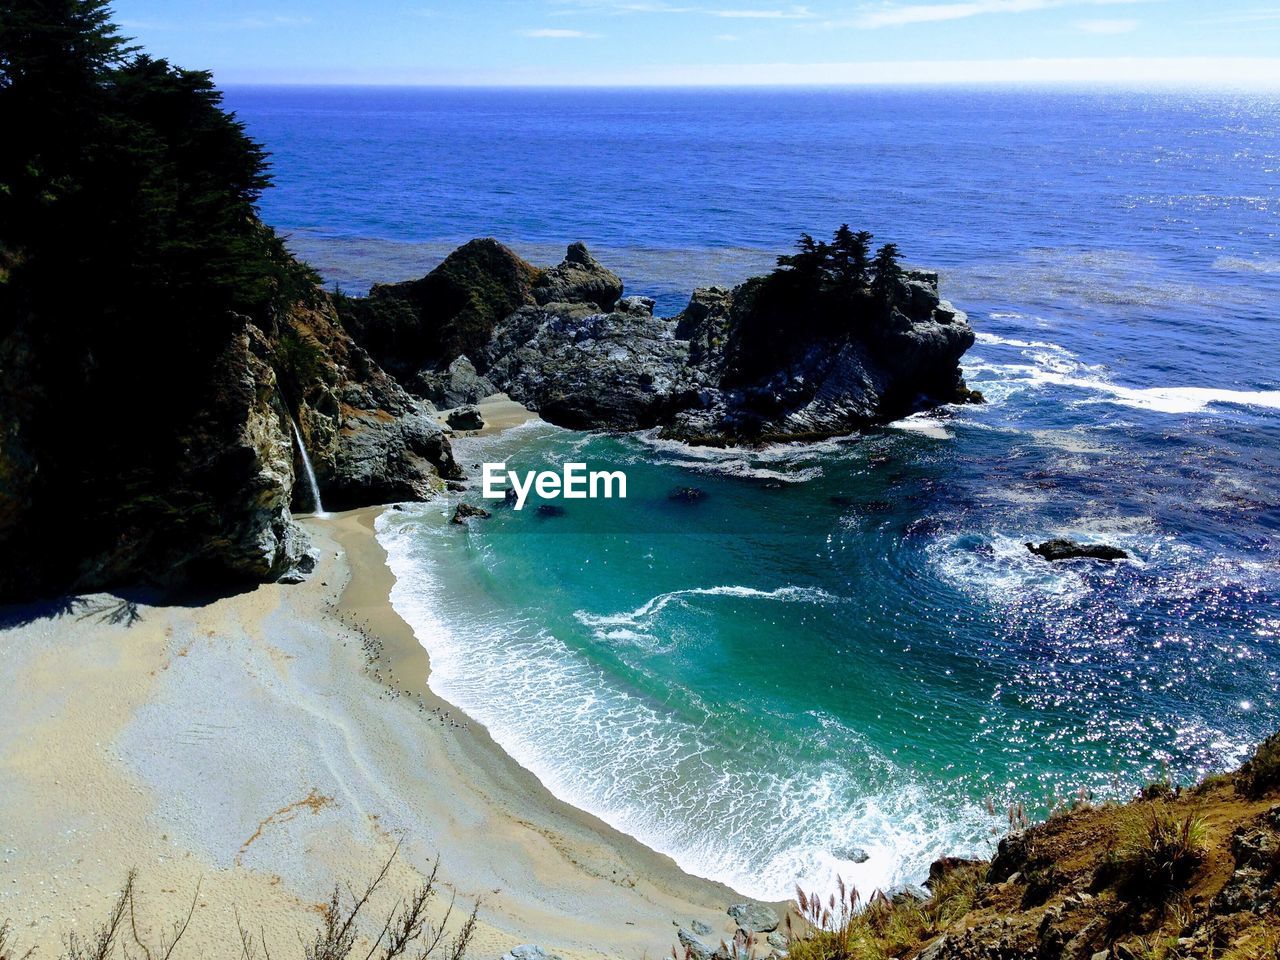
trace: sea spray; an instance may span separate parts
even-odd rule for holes
[[[313,503],[314,516],[324,519],[328,517],[328,513],[324,510],[316,475],[300,431],[296,421],[291,418],[290,422],[302,463]]]

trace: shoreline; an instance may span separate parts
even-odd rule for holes
[[[452,895],[460,911],[480,900],[480,923],[471,954],[494,957],[521,943],[535,943],[566,958],[666,954],[676,941],[676,924],[706,923],[717,937],[733,934],[727,905],[744,900],[724,885],[687,875],[670,859],[559,799],[494,743],[484,728],[427,689],[428,655],[389,603],[393,575],[373,531],[378,506],[304,521],[321,558],[304,585],[269,584],[194,606],[136,606],[134,624],[109,621],[119,598],[96,594],[75,614],[33,616],[5,631],[0,692],[11,716],[0,736],[0,762],[10,786],[0,798],[0,847],[3,851],[0,920],[11,918],[19,946],[57,954],[64,934],[98,924],[131,867],[137,867],[139,896],[154,930],[183,912],[200,889],[191,935],[201,943],[236,948],[235,913],[279,949],[315,926],[318,906],[335,883],[364,881],[401,844],[387,894],[404,895],[440,857],[444,892],[432,914],[438,918]]]

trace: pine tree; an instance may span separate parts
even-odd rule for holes
[[[896,244],[888,243],[880,247],[870,265],[874,275],[872,289],[878,301],[887,307],[892,304],[902,272],[899,262],[899,250]]]
[[[831,266],[832,280],[841,291],[846,293],[855,292],[865,287],[868,281],[868,271],[869,249],[873,235],[863,230],[855,234],[847,224],[842,224],[834,234],[831,249]]]
[[[811,234],[803,233],[797,243],[797,253],[779,256],[777,260],[779,267],[788,271],[805,283],[817,283],[825,271],[830,255],[830,247],[824,242],[818,242]]]

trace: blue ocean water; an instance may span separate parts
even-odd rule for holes
[[[578,459],[628,470],[629,499],[570,504],[561,518],[507,510],[465,532],[445,524],[442,504],[384,516],[380,529],[398,579],[394,599],[432,655],[431,686],[490,727],[501,744],[557,792],[700,872],[762,897],[786,897],[797,880],[820,887],[839,872],[865,889],[918,880],[934,855],[989,849],[1012,802],[1040,812],[1082,791],[1116,797],[1153,778],[1187,779],[1237,763],[1280,716],[1280,324],[1280,101],[1273,97],[1088,91],[474,91],[232,89],[227,100],[274,155],[276,183],[262,211],[328,279],[350,289],[422,274],[460,240],[493,234],[545,264],[576,238],[671,313],[697,284],[735,281],[766,268],[799,231],[823,232],[844,221],[898,242],[911,262],[941,269],[945,293],[969,313],[980,340],[964,361],[967,377],[991,402],[915,418],[863,437],[746,452],[686,449],[645,435],[601,438],[540,425],[456,445],[463,463],[502,459],[526,469]],[[1135,555],[1131,563],[1048,565],[1022,545],[1057,534],[1116,543]],[[707,493],[694,505],[668,500],[671,488],[693,484]]]

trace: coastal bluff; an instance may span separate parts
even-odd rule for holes
[[[941,404],[981,399],[966,388],[958,362],[975,338],[965,314],[940,296],[937,273],[897,269],[883,279],[867,270],[844,285],[803,263],[734,286],[699,288],[678,316],[657,318],[651,298],[624,295],[622,280],[579,243],[570,244],[563,262],[551,268],[535,267],[492,238],[466,243],[420,280],[374,286],[365,298],[338,297],[337,304],[345,329],[411,393],[440,404],[472,402],[487,391],[502,390],[552,423],[574,429],[630,430],[660,428],[664,437],[699,444],[725,445],[826,438],[874,426]]]
[[[37,329],[35,316],[18,323],[0,341],[0,419],[6,426],[0,442],[0,550],[23,561],[0,569],[0,600],[21,600],[56,592],[93,590],[122,584],[179,587],[192,582],[259,582],[305,575],[315,563],[309,540],[293,516],[320,508],[303,476],[309,460],[326,507],[346,508],[428,497],[460,473],[433,408],[402,389],[341,328],[329,297],[319,290],[264,318],[238,317],[205,357],[167,357],[179,369],[157,372],[164,356],[140,356],[122,371],[144,387],[140,400],[132,390],[100,399],[102,409],[88,423],[106,420],[123,438],[105,449],[84,438],[85,424],[53,422],[41,413],[54,383],[45,374],[54,345]],[[142,401],[163,408],[151,423]],[[94,450],[97,455],[77,458],[77,449]],[[154,376],[155,394],[144,391]]]

